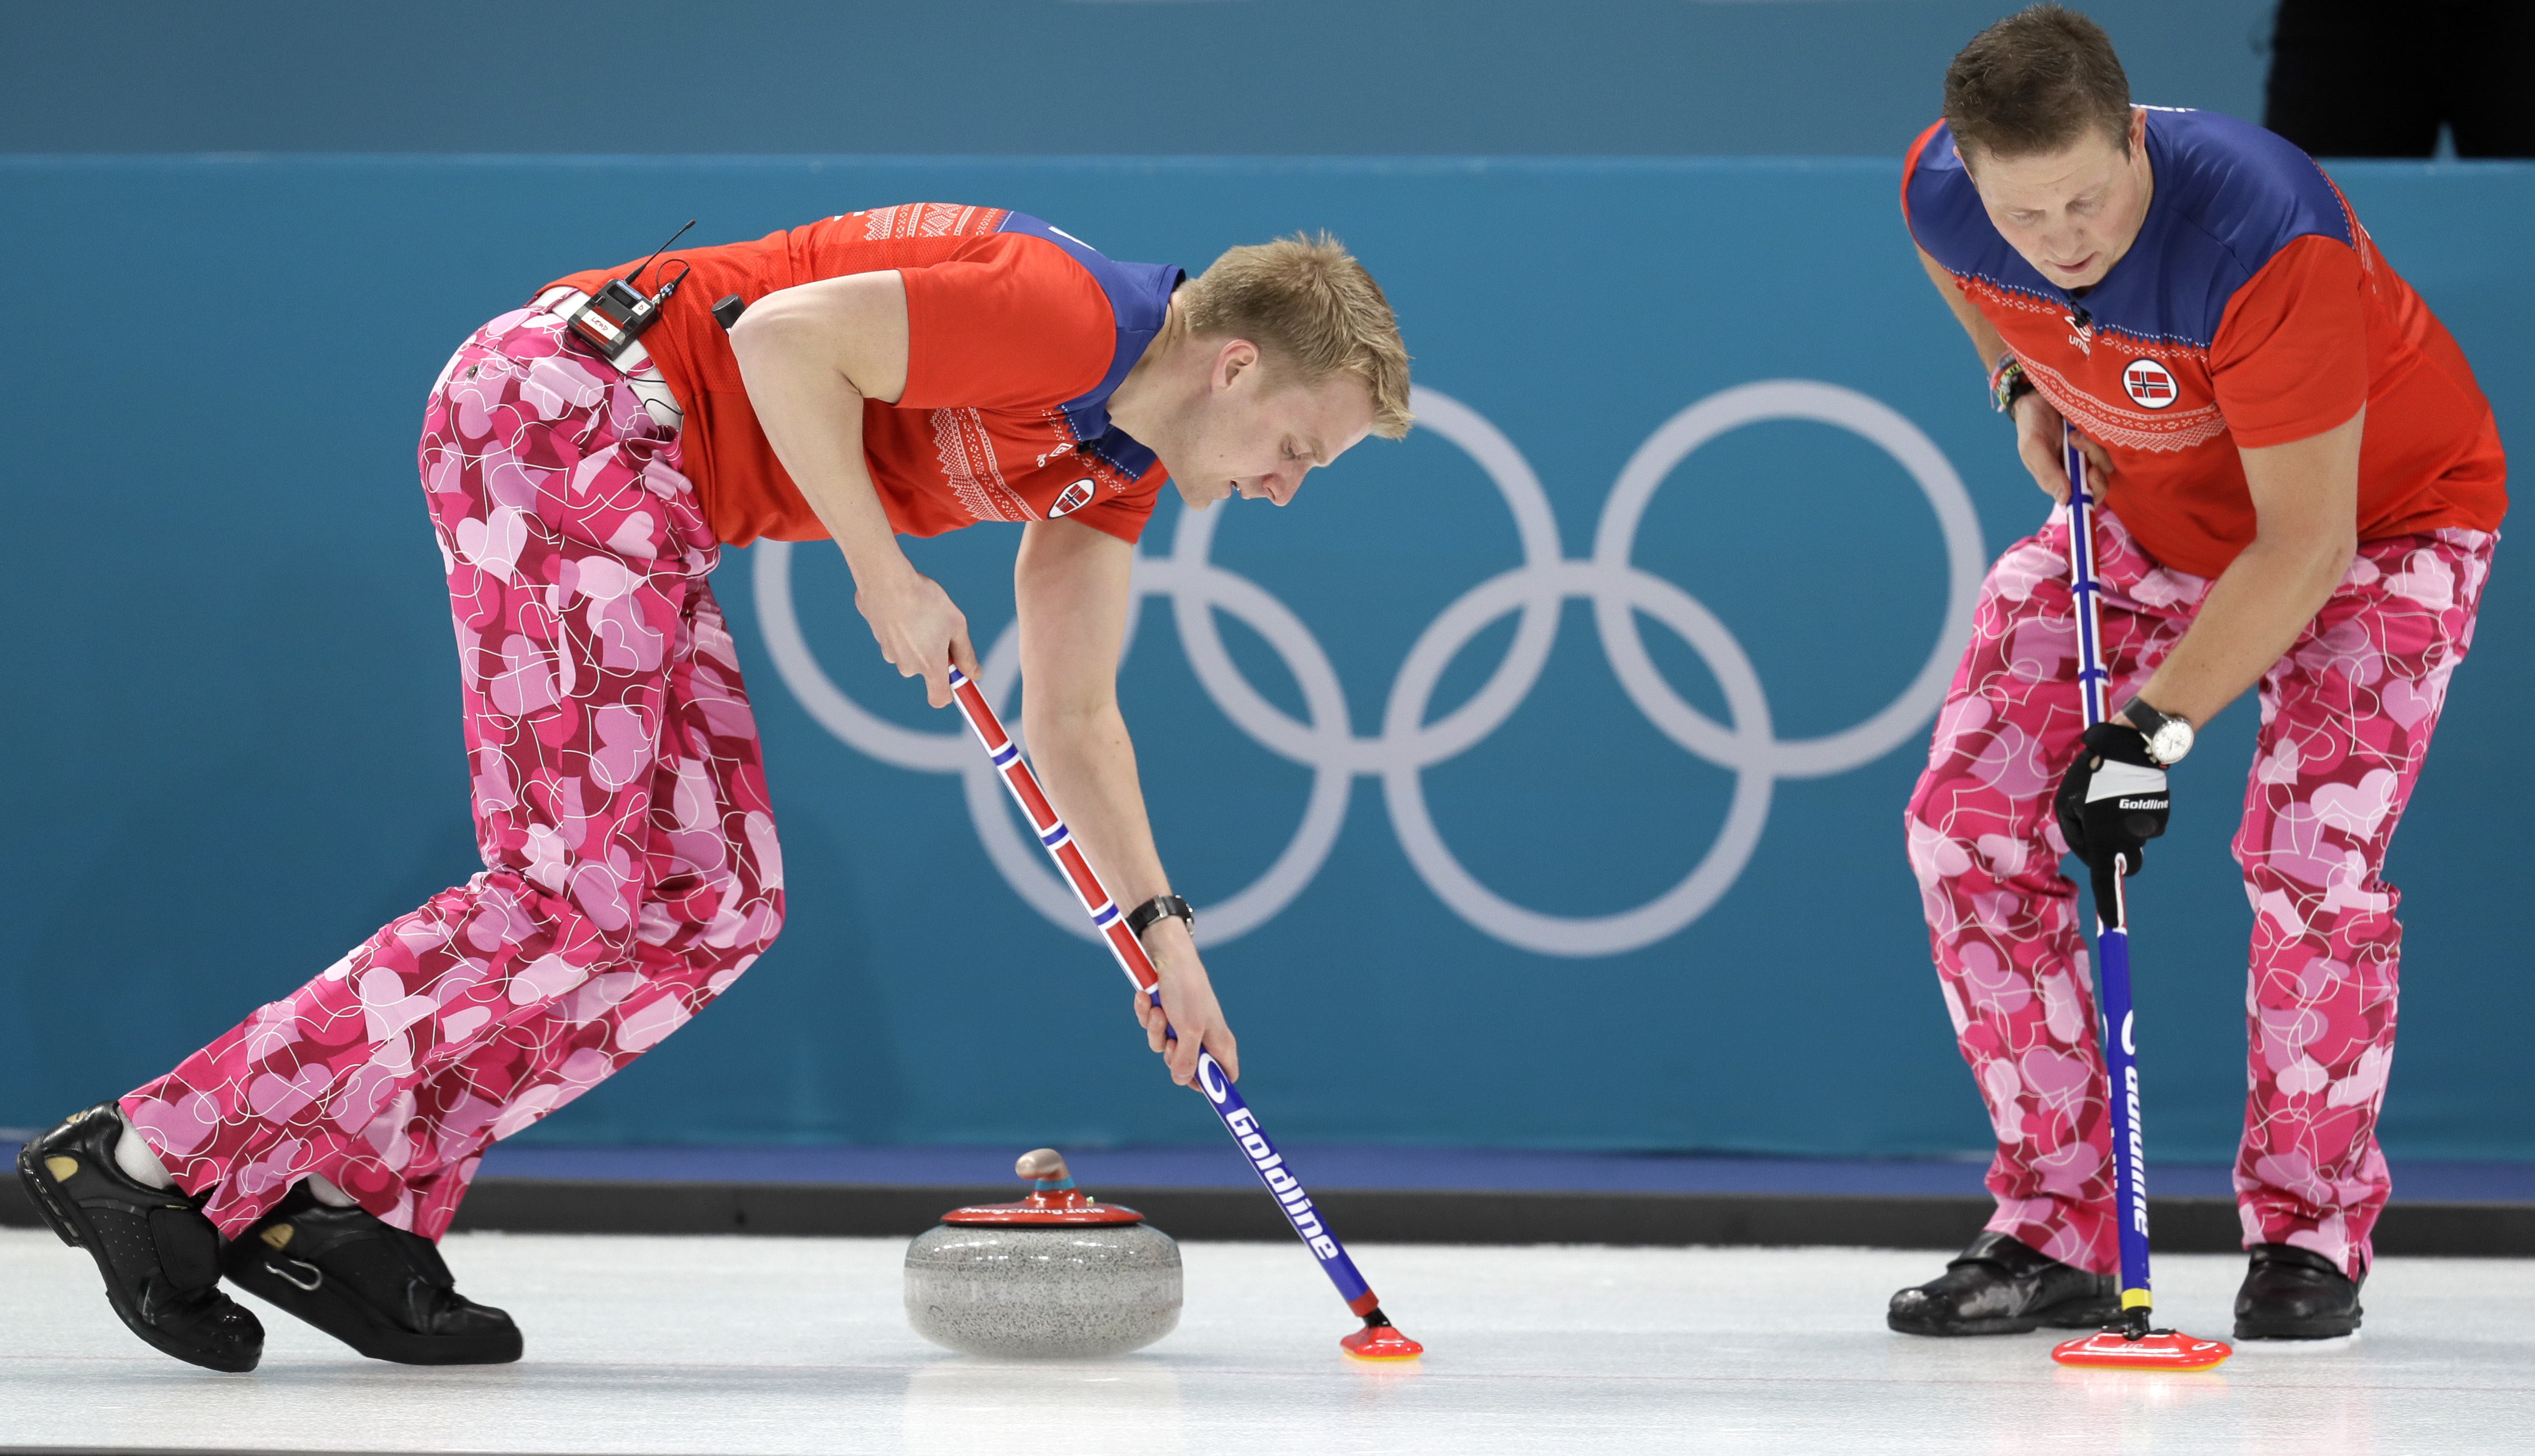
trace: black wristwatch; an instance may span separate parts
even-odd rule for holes
[[[1179,919],[1193,934],[1195,917],[1193,908],[1183,897],[1168,893],[1155,896],[1131,910],[1126,914],[1126,922],[1132,934],[1141,940],[1144,932],[1155,922],[1167,915]]]
[[[2188,755],[2194,745],[2195,735],[2194,725],[2181,716],[2163,713],[2138,697],[2134,697],[2117,713],[2135,727],[2147,741],[2147,754],[2161,765],[2170,767]]]

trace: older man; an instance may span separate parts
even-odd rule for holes
[[[2250,969],[2251,1078],[2236,1185],[2251,1267],[2235,1304],[2238,1339],[2315,1339],[2353,1332],[2388,1176],[2374,1134],[2391,1053],[2400,933],[2381,865],[2467,643],[2506,497],[2494,418],[2454,341],[2376,248],[2331,181],[2298,149],[2256,127],[2211,113],[2134,107],[2109,39],[2082,15],[2040,4],[1984,30],[1948,70],[1944,119],[1909,151],[1902,203],[1928,273],[1974,342],[2023,461],[2043,490],[2063,502],[2062,422],[2076,428],[2104,501],[2097,545],[2113,720],[2080,735],[2065,508],[1998,560],[1905,820],[1946,1003],[1996,1130],[1995,1217],[1942,1278],[1893,1296],[1890,1326],[1932,1336],[2095,1325],[2112,1314],[2116,1251],[2103,1066],[2072,884],[2058,870],[2065,850],[2105,871],[2165,828],[2169,768],[2208,721],[2249,687],[2259,691],[2257,750],[2234,848],[2256,915]]]

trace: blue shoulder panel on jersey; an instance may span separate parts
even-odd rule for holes
[[[2319,235],[2356,245],[2350,215],[2324,174],[2304,152],[2268,131],[2218,113],[2148,108],[2147,147],[2155,187],[2147,218],[2131,250],[2081,301],[2042,277],[1991,225],[1947,127],[1940,126],[1921,150],[1904,189],[1915,241],[1949,272],[2088,315],[2096,328],[2147,340],[2209,348],[2230,300],[2275,254],[2299,236]]]
[[[1917,245],[1956,277],[1978,278],[2000,288],[2057,302],[2066,296],[2040,277],[1992,226],[1954,144],[1949,126],[1940,124],[1919,152],[1904,187],[1906,218]]]
[[[1152,451],[1109,423],[1105,402],[1144,351],[1167,319],[1169,297],[1186,273],[1175,266],[1114,262],[1082,241],[1033,216],[1011,212],[998,231],[1039,237],[1058,246],[1090,273],[1107,298],[1116,321],[1117,342],[1109,369],[1093,390],[1061,406],[1082,450],[1111,464],[1132,480],[1141,477],[1156,460]]]

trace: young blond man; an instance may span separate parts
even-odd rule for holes
[[[1232,496],[1288,504],[1308,474],[1366,437],[1407,431],[1408,360],[1382,290],[1327,236],[1233,249],[1195,281],[1175,268],[1113,262],[1059,228],[1004,209],[913,203],[840,215],[750,242],[674,252],[650,267],[568,275],[476,333],[450,361],[429,397],[418,461],[453,597],[482,872],[399,920],[157,1080],[78,1115],[27,1145],[19,1169],[50,1223],[95,1258],[117,1314],[154,1348],[211,1369],[250,1370],[261,1357],[261,1324],[216,1287],[221,1275],[375,1358],[416,1365],[515,1361],[523,1340],[507,1314],[462,1298],[436,1249],[485,1147],[583,1094],[704,1008],[773,941],[785,889],[755,729],[730,639],[707,580],[721,548],[763,538],[835,541],[881,653],[946,706],[950,667],[979,673],[965,618],[897,542],[994,519],[1021,525],[1015,569],[1027,734],[1047,788],[1154,956],[1162,1006],[1136,1005],[1149,1045],[1185,1084],[1204,1049],[1237,1077],[1238,1053],[1151,837],[1113,678],[1129,611],[1131,555],[1166,478],[1196,511]],[[586,310],[617,275],[648,296],[678,279],[653,321],[621,352]]]

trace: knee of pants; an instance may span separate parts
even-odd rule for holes
[[[1967,863],[1964,846],[1925,823],[1921,817],[1922,800],[1915,795],[1904,815],[1905,856],[1923,890],[1934,888],[1939,879],[1949,872],[1956,873]]]
[[[2242,818],[2230,841],[2231,856],[2243,877],[2250,896],[2258,891],[2257,877],[2274,878],[2263,864],[2263,854],[2269,826],[2267,817],[2250,814]]]
[[[778,885],[766,891],[763,903],[765,909],[756,948],[761,953],[772,945],[778,936],[784,923],[785,897],[783,889]]]
[[[704,958],[699,970],[708,995],[718,998],[773,944],[783,922],[783,892],[778,888],[766,891],[761,898],[750,904],[740,916],[729,940],[709,933],[697,943],[694,953]]]
[[[1905,817],[1905,851],[1913,873],[1924,892],[1939,893],[1946,884],[1978,867],[2001,880],[2022,868],[2020,849],[2002,836],[1988,835],[1968,838],[1948,832],[1929,823],[1923,816],[1917,802]],[[2010,866],[1993,863],[2003,855],[2016,862]]]
[[[767,887],[725,871],[705,882],[688,874],[662,882],[672,893],[643,906],[643,940],[655,944],[677,943],[681,954],[700,960],[713,972],[734,974],[772,945],[782,926],[785,899],[780,886]]]
[[[1947,793],[1946,777],[1933,765],[1921,774],[1903,811],[1904,847],[1909,863],[1923,887],[1930,887],[1940,873],[1959,873],[1939,870],[1939,861],[1950,862],[1969,848],[1935,825],[1944,816],[1940,803]]]
[[[746,881],[761,889],[775,927],[779,927],[784,875],[778,834],[772,816],[763,811],[751,810],[742,818],[741,830],[730,847],[735,871]],[[769,929],[767,936],[770,941],[774,930]]]
[[[654,845],[655,876],[644,913],[652,926],[649,937],[657,940],[688,934],[732,961],[763,950],[778,933],[783,919],[783,870],[773,818],[761,810],[704,818],[698,825],[668,834]]]
[[[770,947],[779,933],[784,919],[784,880],[779,841],[773,819],[766,812],[751,810],[742,817],[740,831],[729,839],[731,884],[744,897],[736,907],[725,904],[724,915],[735,908],[742,922],[731,947],[733,958],[758,954]]]
[[[2230,841],[2231,856],[2238,866],[2249,903],[2258,911],[2265,895],[2283,894],[2304,901],[2327,894],[2328,884],[2311,881],[2314,875],[2321,872],[2327,880],[2347,877],[2357,883],[2374,878],[2376,868],[2357,855],[2339,855],[2327,836],[2319,835],[2318,844],[2297,847],[2312,852],[2285,855],[2302,874],[2292,874],[2289,867],[2275,862],[2273,847],[2267,842],[2272,825],[2265,817],[2250,816]]]

